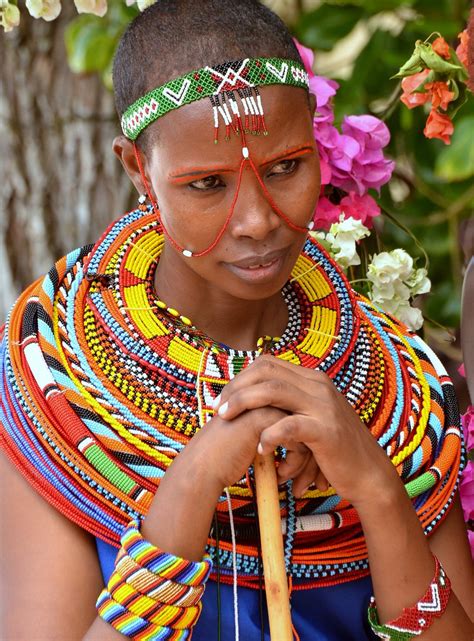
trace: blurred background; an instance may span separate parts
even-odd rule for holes
[[[64,0],[61,15],[52,22],[32,19],[22,5],[20,26],[7,34],[0,31],[0,178],[0,324],[22,288],[49,269],[56,259],[73,248],[96,240],[107,224],[136,203],[136,195],[111,150],[112,140],[120,131],[110,90],[111,63],[118,38],[139,9],[126,6],[125,0],[109,0],[106,16],[78,15],[72,1]],[[343,115],[371,113],[385,120],[392,134],[388,155],[397,162],[391,183],[383,188],[379,204],[417,237],[429,255],[432,292],[424,301],[425,337],[443,357],[460,391],[461,405],[466,405],[465,393],[455,371],[462,357],[455,338],[458,334],[462,278],[466,255],[471,256],[473,243],[474,169],[474,99],[469,100],[455,120],[455,131],[450,147],[438,140],[427,140],[422,133],[427,114],[421,108],[410,111],[399,103],[399,82],[390,79],[411,55],[415,42],[439,31],[452,46],[465,26],[471,3],[467,0],[368,0],[320,2],[312,0],[267,0],[266,4],[278,12],[301,42],[315,50],[315,72],[337,80],[341,84],[335,100],[336,119],[341,120]],[[422,256],[413,238],[385,216],[381,235],[385,248],[403,247],[414,256]]]

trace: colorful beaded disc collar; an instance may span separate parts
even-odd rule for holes
[[[146,514],[162,476],[189,440],[213,415],[213,401],[228,381],[258,358],[258,352],[237,351],[217,344],[157,306],[153,280],[163,244],[163,233],[152,212],[136,210],[113,223],[94,248],[77,249],[56,263],[47,276],[30,287],[20,298],[10,315],[0,353],[0,438],[3,448],[31,484],[51,503],[73,521],[100,538],[117,545],[126,524]],[[427,535],[432,532],[447,513],[457,487],[461,455],[459,420],[453,387],[437,357],[416,335],[354,294],[342,272],[318,244],[309,238],[282,293],[288,308],[288,326],[269,349],[275,357],[327,372],[385,451],[401,477]],[[293,497],[290,482],[280,494],[287,572],[303,586],[336,584],[368,573],[367,552],[358,516],[354,508],[329,488],[325,493],[311,487],[300,500]],[[236,563],[239,584],[258,588],[260,567],[258,533],[251,471],[229,489],[237,547]],[[216,507],[216,523],[209,535],[208,549],[223,581],[232,581],[233,562],[229,507],[224,494]]]
[[[226,136],[229,137],[230,129],[240,127],[247,132],[266,133],[263,107],[258,89],[259,86],[282,84],[308,89],[309,85],[308,75],[303,65],[296,60],[275,58],[247,58],[221,64],[214,67],[207,66],[198,70],[189,72],[154,89],[133,103],[124,113],[121,119],[122,131],[127,138],[134,141],[149,124],[173,110],[206,97],[210,99],[213,110],[215,130],[219,129],[219,120],[222,119],[226,128]],[[242,111],[239,107],[237,95],[240,100]]]

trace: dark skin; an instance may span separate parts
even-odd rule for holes
[[[468,641],[473,635],[467,612],[474,587],[467,539],[458,502],[428,543],[394,467],[347,402],[327,376],[264,355],[227,385],[216,408],[219,412],[188,444],[165,474],[141,531],[146,539],[170,552],[196,561],[202,557],[218,496],[244,474],[258,450],[268,454],[278,443],[288,448],[288,462],[279,468],[280,481],[292,478],[298,495],[313,481],[323,488],[328,481],[340,495],[352,502],[358,511],[367,541],[374,590],[381,620],[391,619],[422,597],[434,573],[430,548],[440,559],[452,580],[454,592],[444,615],[419,639]],[[213,339],[240,349],[254,349],[259,335],[280,335],[287,322],[287,312],[280,293],[305,240],[305,235],[288,228],[263,196],[254,172],[246,167],[231,224],[214,251],[202,258],[186,258],[167,243],[160,260],[155,287],[161,298],[184,314]],[[9,555],[3,575],[7,617],[2,639],[65,639],[101,641],[124,638],[94,615],[92,605],[101,587],[97,558],[87,536],[48,506],[7,464],[3,464],[6,476],[3,512]],[[164,221],[179,244],[199,252],[213,241],[235,192],[236,176],[242,156],[240,140],[213,145],[208,103],[204,101],[172,112],[156,124],[159,139],[143,160],[145,176],[159,202]],[[303,226],[310,220],[320,187],[310,111],[304,91],[283,87],[264,87],[262,93],[270,136],[248,138],[249,151],[262,179],[279,206],[297,224]],[[268,277],[240,271],[234,265],[242,259],[284,249]],[[130,141],[119,136],[113,147],[140,194],[145,191]],[[41,575],[41,590],[33,581],[17,581],[25,566]],[[74,601],[74,610],[84,616],[73,618],[56,604]],[[195,172],[198,165],[203,172],[179,183],[170,175]],[[29,548],[29,532],[33,522],[40,553]],[[88,579],[75,580],[75,572],[85,567],[94,568]],[[25,599],[33,612],[34,623],[22,616]],[[294,149],[313,145],[293,163]],[[58,559],[68,556],[67,576]],[[37,565],[48,558],[48,572]]]

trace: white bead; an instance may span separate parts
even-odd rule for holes
[[[145,203],[147,196],[144,194],[143,194],[139,196],[138,200],[139,204],[141,204]]]
[[[185,249],[184,249],[182,253],[183,253],[184,256],[188,257],[192,257],[193,255],[192,251]]]
[[[248,147],[244,146],[242,149],[242,154],[245,159],[249,158],[249,152]]]
[[[314,221],[310,221],[307,226],[307,227],[310,232],[314,227],[315,224]]]

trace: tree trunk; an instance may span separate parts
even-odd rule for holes
[[[59,257],[76,247],[95,240],[108,223],[130,207],[134,199],[131,185],[111,151],[112,140],[120,131],[112,96],[104,87],[98,76],[74,75],[67,66],[63,32],[67,23],[75,14],[73,3],[66,2],[58,20],[49,23],[32,18],[23,10],[21,27],[8,34],[0,33],[0,59],[3,65],[0,80],[0,166],[2,181],[0,193],[0,326],[19,292],[31,281],[45,272]]]

